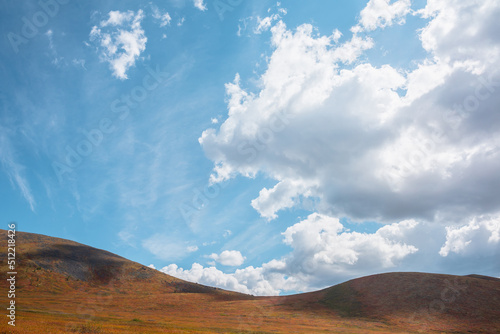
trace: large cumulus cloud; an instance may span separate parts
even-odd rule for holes
[[[498,71],[500,46],[495,19],[500,3],[492,1],[431,1],[418,14],[430,20],[420,33],[423,47],[428,51],[428,57],[413,70],[407,71],[387,65],[376,67],[367,62],[360,62],[358,57],[374,44],[370,37],[357,31],[343,44],[336,44],[334,36],[316,36],[311,25],[305,24],[292,31],[279,21],[271,30],[275,50],[269,60],[267,71],[261,77],[262,88],[258,94],[247,93],[241,86],[239,76],[227,86],[229,116],[218,130],[209,128],[201,136],[200,143],[215,165],[212,181],[217,182],[237,175],[252,176],[262,172],[276,180],[275,188],[262,190],[252,205],[264,217],[274,219],[280,210],[299,204],[302,197],[316,197],[320,199],[318,211],[336,216],[347,216],[359,219],[376,219],[388,222],[416,218],[432,219],[443,216],[454,218],[499,211],[500,180],[496,172],[500,166],[500,114],[497,107],[500,101],[500,75]]]

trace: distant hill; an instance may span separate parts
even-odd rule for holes
[[[239,295],[239,294],[184,281],[173,277],[106,251],[81,244],[69,240],[24,232],[17,232],[17,254],[21,269],[31,269],[26,271],[20,276],[26,280],[23,289],[32,290],[34,286],[44,290],[48,287],[56,286],[55,282],[63,281],[70,286],[78,285],[91,287],[96,286],[105,286],[110,284],[124,288],[138,283],[147,284],[150,288],[154,287],[165,292],[189,292],[210,293],[230,295]],[[58,282],[57,287],[62,287]],[[6,248],[0,251],[5,252]]]
[[[500,279],[478,275],[458,276],[418,273],[390,273],[358,278],[320,291],[283,297],[255,297],[183,281],[108,252],[67,240],[29,233],[17,232],[16,328],[9,327],[5,318],[0,324],[0,333],[326,333],[500,333]],[[6,293],[1,293],[2,309],[7,307]],[[7,246],[0,249],[2,260],[7,258]],[[6,280],[2,280],[0,288],[7,292]],[[2,261],[2,272],[8,272],[6,262]],[[7,232],[0,229],[6,246]]]
[[[324,304],[348,316],[362,316],[378,318],[421,321],[440,321],[445,323],[462,322],[469,324],[477,324],[480,328],[483,323],[488,327],[500,321],[500,280],[496,278],[476,275],[460,276],[420,273],[387,273],[360,278],[323,290],[324,296],[321,300]],[[500,331],[500,327],[496,328]]]

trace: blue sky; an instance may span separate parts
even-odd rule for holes
[[[282,1],[173,0],[158,2],[45,0],[1,3],[0,122],[0,195],[4,223],[18,222],[18,230],[65,238],[107,250],[184,279],[253,294],[285,294],[322,288],[355,277],[389,271],[413,271],[500,276],[500,212],[498,168],[500,164],[499,69],[498,3],[491,1],[426,0]]]

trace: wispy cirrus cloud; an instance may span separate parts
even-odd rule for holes
[[[35,211],[36,202],[29,184],[24,172],[26,167],[18,162],[15,149],[10,140],[8,134],[9,130],[0,126],[0,160],[4,171],[7,175],[13,187],[17,188],[29,205],[31,210]]]
[[[167,234],[156,234],[142,242],[142,246],[153,254],[158,258],[168,260],[177,259],[181,259],[191,253],[198,251],[198,247],[196,245],[192,245],[191,243]]]

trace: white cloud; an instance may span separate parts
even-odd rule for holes
[[[306,186],[301,185],[300,182],[296,182],[292,180],[285,180],[278,183],[274,188],[270,189],[265,188],[261,190],[258,197],[252,201],[252,207],[258,211],[262,216],[269,219],[273,219],[277,218],[276,212],[279,210],[292,207],[296,204],[298,195],[302,193],[306,190]]]
[[[471,253],[476,254],[483,254],[486,252],[477,251],[478,248],[488,247],[489,248],[498,248],[498,244],[500,243],[500,216],[494,217],[476,217],[467,224],[460,227],[450,226],[452,227],[446,227],[446,242],[440,250],[439,254],[444,257],[447,257],[450,253],[463,254]]]
[[[270,29],[274,23],[283,18],[287,13],[287,9],[281,8],[281,4],[278,2],[276,6],[272,8],[268,8],[267,12],[267,16],[262,17],[258,15],[245,18],[240,20],[241,24],[238,24],[238,28],[237,35],[241,36],[243,31],[246,30],[248,22],[254,22],[253,34],[260,34]]]
[[[64,57],[60,57],[58,54],[57,50],[54,43],[54,31],[50,28],[44,35],[46,36],[49,42],[49,45],[50,53],[53,59],[52,59],[51,63],[57,66],[66,65],[67,63]]]
[[[49,48],[53,50],[54,49],[53,38],[53,32],[50,28],[45,34],[49,40]]]
[[[202,244],[204,247],[213,245],[217,243],[216,241],[212,241],[210,242],[205,242]]]
[[[205,267],[195,262],[190,269],[183,269],[174,264],[164,267],[160,271],[172,276],[189,281],[210,286],[215,286],[221,288],[248,294],[263,296],[267,296],[278,295],[281,289],[291,290],[298,289],[299,285],[295,283],[295,278],[285,278],[282,274],[267,272],[271,267],[276,266],[277,261],[272,261],[268,264],[266,264],[262,267],[255,268],[251,266],[243,269],[238,269],[233,273],[225,273],[214,267]]]
[[[365,30],[370,31],[392,25],[395,19],[399,24],[403,24],[405,16],[410,13],[411,7],[411,0],[399,0],[391,3],[391,0],[370,0],[365,8],[361,12],[360,24]]]
[[[269,30],[273,22],[276,21],[281,18],[279,14],[273,14],[273,15],[266,17],[262,18],[258,16],[257,15],[256,22],[257,20],[257,25],[254,29],[254,33],[259,34],[260,34],[265,31]]]
[[[127,22],[131,21],[134,18],[135,14],[133,11],[122,12],[118,11],[111,11],[108,13],[109,17],[106,21],[101,21],[100,25],[101,27],[112,26],[120,26]]]
[[[183,269],[174,264],[164,267],[160,271],[172,276],[189,281],[239,292],[244,293],[258,295],[277,295],[278,291],[272,288],[269,283],[263,278],[259,272],[261,270],[250,267],[243,270],[238,270],[232,274],[226,274],[214,267],[205,267],[195,262],[190,269]]]
[[[202,11],[206,11],[207,10],[206,3],[205,5],[204,0],[193,0],[194,4],[194,6],[198,9]]]
[[[215,253],[212,254],[208,257],[223,265],[228,266],[239,266],[243,264],[245,259],[239,251],[231,250],[225,250],[219,254],[215,254]]]
[[[471,234],[479,229],[479,226],[473,223],[469,224],[460,228],[453,228],[447,227],[447,238],[446,243],[439,252],[441,256],[447,256],[450,251],[457,253],[463,252],[467,246],[471,243],[470,236]]]
[[[86,70],[87,70],[85,66],[85,61],[86,63],[85,59],[76,59],[76,58],[72,60],[72,64],[76,66],[81,67]]]
[[[141,22],[144,17],[142,9],[136,12],[130,11],[125,12],[115,11],[110,11],[108,19],[100,22],[100,26],[93,26],[90,35],[90,40],[96,42],[101,53],[100,55],[102,60],[109,63],[114,76],[120,79],[127,79],[127,70],[134,65],[141,53],[145,50],[147,39],[141,26]]]
[[[373,39],[354,34],[350,40],[336,45],[338,32],[328,36],[318,36],[311,25],[305,24],[291,32],[281,20],[271,27],[273,52],[268,61],[268,68],[259,80],[260,91],[253,94],[245,90],[238,75],[234,82],[226,85],[228,100],[228,118],[216,129],[206,129],[199,140],[208,157],[215,163],[211,182],[219,182],[240,175],[251,178],[260,173],[277,181],[275,186],[261,191],[251,205],[265,218],[276,218],[280,210],[301,205],[305,198],[317,198],[317,212],[360,220],[374,220],[386,223],[411,219],[457,221],[500,210],[500,180],[497,176],[500,163],[500,118],[496,111],[500,101],[500,42],[495,15],[500,12],[500,2],[429,1],[425,13],[431,19],[421,32],[421,41],[430,54],[413,70],[405,71],[388,65],[376,66],[359,60],[364,51],[373,47]],[[391,9],[395,13],[406,13],[406,1]]]
[[[134,247],[134,240],[135,242],[134,233],[126,229],[124,229],[118,233],[118,237],[121,238],[119,239],[130,246]]]
[[[152,264],[151,263],[148,267],[156,270],[156,267]]]
[[[405,257],[418,251],[415,246],[406,244],[405,241],[418,224],[414,221],[406,221],[382,227],[376,232],[371,234],[346,231],[338,219],[318,214],[311,214],[308,218],[288,228],[284,233],[284,243],[292,247],[293,251],[279,260],[275,259],[265,263],[260,267],[251,266],[237,270],[233,273],[224,273],[214,267],[204,267],[196,263],[189,269],[178,268],[174,263],[160,270],[173,276],[190,281],[256,295],[276,295],[283,291],[308,291],[318,288],[322,288],[354,275],[365,274],[375,271],[379,272],[393,267],[400,263]],[[211,258],[220,262],[222,258],[232,259],[238,257],[240,266],[243,263],[240,252],[223,254],[212,254]],[[231,265],[239,265],[235,261]]]
[[[343,34],[337,29],[335,29],[332,34],[332,39],[336,44],[342,36]]]
[[[500,4],[496,1],[471,1],[449,0],[440,1],[428,0],[426,7],[419,13],[426,18],[433,18],[421,33],[422,46],[440,60],[452,64],[460,64],[465,67],[469,66],[472,72],[478,73],[482,72],[498,61],[500,53],[500,38],[496,32],[500,29],[500,23],[497,19],[500,12]]]
[[[372,234],[345,231],[343,226],[338,219],[314,213],[310,215],[307,219],[288,228],[283,234],[285,238],[284,242],[294,249],[291,255],[292,263],[300,262],[306,274],[313,275],[318,270],[328,270],[341,272],[356,270],[368,270],[368,268],[382,269],[394,267],[396,263],[409,255],[419,250],[414,246],[405,244],[403,241],[407,233],[415,228],[418,224],[414,221],[405,221],[384,226]]]
[[[195,252],[199,249],[198,246],[188,246],[187,249],[188,252]]]
[[[162,13],[158,7],[153,5],[152,7],[153,13],[152,15],[154,19],[158,20],[160,23],[160,27],[164,27],[170,25],[171,19],[171,17],[168,12]]]

